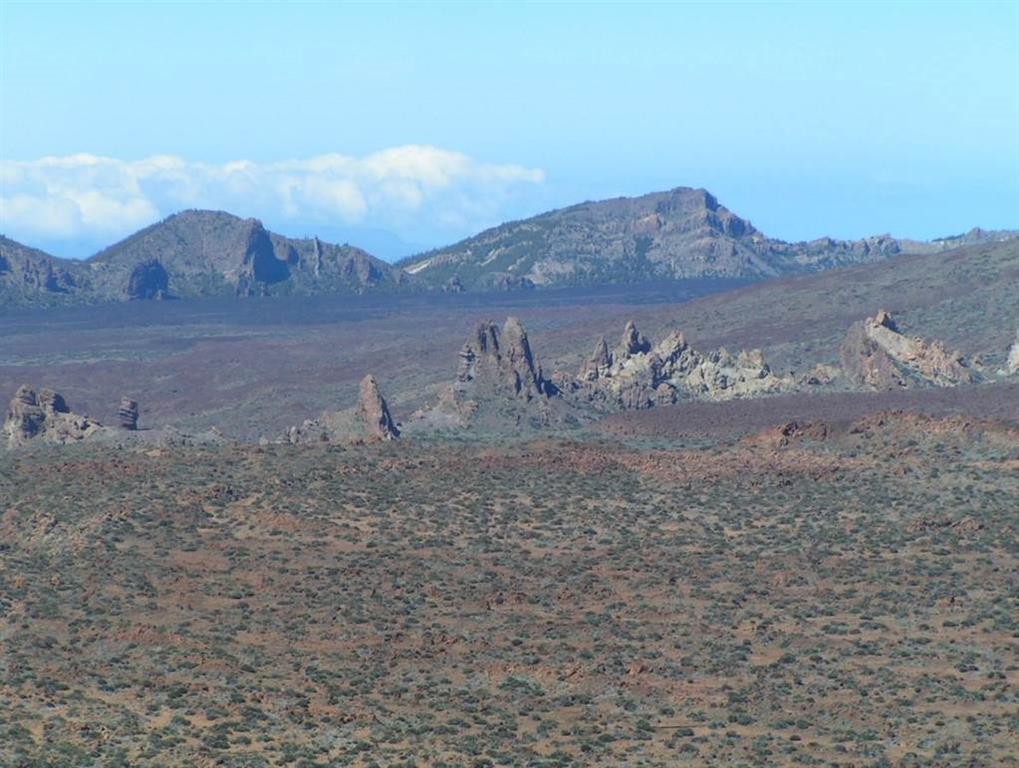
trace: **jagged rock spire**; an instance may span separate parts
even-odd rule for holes
[[[540,367],[536,364],[527,334],[518,318],[508,317],[501,330],[494,322],[481,322],[459,353],[460,361],[457,376],[457,386],[463,387],[478,379],[484,379],[508,396],[528,399],[546,393],[548,386],[543,377]]]
[[[651,344],[648,339],[638,332],[633,321],[627,321],[619,347],[620,357],[627,357],[638,354],[644,354],[651,350]]]
[[[612,365],[613,359],[606,340],[604,336],[600,336],[596,342],[594,349],[589,359],[585,362],[580,371],[579,378],[586,381],[593,381],[599,378],[603,372],[609,369]]]
[[[369,437],[376,439],[389,440],[398,438],[400,433],[398,428],[390,413],[386,402],[379,390],[377,381],[373,375],[369,374],[362,379],[359,390],[358,415],[365,424]]]

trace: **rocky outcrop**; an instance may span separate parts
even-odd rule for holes
[[[359,388],[358,415],[364,424],[367,433],[370,438],[382,440],[392,440],[398,438],[400,433],[396,424],[392,418],[385,400],[380,393],[375,377],[369,374],[362,380]]]
[[[499,272],[486,275],[479,281],[479,286],[482,290],[501,291],[528,290],[533,289],[537,286],[530,278],[523,276],[518,276],[503,272]],[[455,276],[459,280],[459,276]]]
[[[454,388],[456,392],[467,395],[479,387],[489,388],[505,397],[527,401],[550,395],[552,388],[535,361],[526,332],[517,318],[511,317],[506,320],[501,331],[496,324],[489,322],[480,323],[472,336],[464,345],[459,354],[460,363]]]
[[[301,425],[288,427],[278,442],[296,444],[319,443],[355,443],[367,441],[385,441],[397,439],[400,435],[400,429],[391,415],[386,402],[380,393],[377,381],[373,375],[366,375],[360,383],[358,404],[355,408],[338,411],[325,411],[316,419],[307,419]]]
[[[868,335],[866,326],[864,322],[853,323],[840,346],[840,361],[843,372],[850,382],[859,386],[876,390],[887,390],[906,386],[908,380],[890,355]]]
[[[762,395],[792,389],[793,380],[774,375],[764,361],[760,350],[743,351],[733,354],[723,348],[709,353],[701,353],[690,346],[682,333],[674,332],[654,346],[629,322],[615,351],[610,354],[605,339],[599,339],[591,358],[585,362],[576,378],[570,385],[570,392],[597,407],[636,410],[693,399],[704,400],[721,400]]]
[[[169,276],[162,264],[156,259],[150,259],[136,265],[132,270],[124,293],[128,299],[135,300],[162,299],[168,297]]]
[[[633,322],[629,320],[624,328],[624,332],[617,353],[617,357],[626,358],[632,357],[636,355],[645,354],[651,350],[651,343],[642,334],[638,332]]]
[[[132,431],[136,431],[138,427],[139,410],[137,401],[136,401],[125,396],[121,398],[120,405],[118,409],[118,418],[121,429]]]
[[[532,351],[528,335],[518,319],[510,316],[501,328],[492,322],[480,322],[458,354],[458,367],[454,382],[442,394],[438,403],[415,414],[414,421],[419,425],[427,423],[437,427],[462,427],[484,423],[504,425],[544,425],[560,419],[551,403],[560,394],[557,386],[545,376]]]
[[[844,373],[851,382],[872,389],[884,390],[917,385],[952,386],[975,381],[976,375],[959,353],[950,351],[939,341],[928,342],[918,337],[909,337],[902,333],[890,313],[881,309],[876,316],[852,325],[840,349],[840,357]]]
[[[1017,331],[1016,339],[1010,349],[1006,363],[1006,373],[1011,374],[1015,374],[1019,373],[1019,331]]]
[[[603,335],[597,341],[591,356],[583,365],[577,377],[582,381],[594,381],[605,375],[610,370],[613,360],[613,355],[609,350],[607,342]]]
[[[62,396],[51,389],[43,389],[38,392],[24,384],[16,392],[9,405],[3,428],[3,438],[10,449],[34,440],[61,444],[78,441],[93,436],[104,429],[99,423],[87,417],[71,412]]]
[[[84,270],[79,262],[58,258],[0,235],[0,306],[6,305],[31,304],[38,302],[47,303],[51,300],[70,298],[80,290],[87,287],[87,280],[82,280]]]

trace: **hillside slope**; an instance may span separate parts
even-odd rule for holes
[[[99,293],[108,298],[151,298],[163,295],[185,296],[238,295],[277,293],[360,292],[406,286],[411,282],[403,272],[353,246],[328,244],[315,239],[291,239],[267,231],[257,219],[241,219],[225,212],[192,210],[176,214],[129,237],[92,257],[87,263]]]
[[[938,253],[901,255],[890,261],[762,282],[730,292],[705,297],[674,307],[653,306],[632,313],[642,329],[654,337],[677,328],[704,347],[763,348],[777,369],[805,370],[817,363],[837,363],[839,345],[850,325],[884,308],[893,313],[906,333],[942,341],[972,357],[980,357],[990,369],[1002,367],[1019,325],[1019,237],[1007,241],[969,245]],[[592,328],[593,333],[619,333],[615,326]]]
[[[221,211],[186,210],[135,233],[84,261],[58,258],[0,235],[0,306],[48,306],[64,304],[89,304],[123,300],[290,294],[358,293],[413,289],[418,282],[404,272],[356,247],[326,243],[317,238],[293,239],[268,231],[257,219],[243,219]]]
[[[82,290],[84,277],[79,262],[61,259],[37,249],[24,245],[0,234],[0,306],[57,303]]]
[[[956,239],[926,243],[900,240],[884,235],[849,242],[825,238],[809,242],[790,243],[767,237],[747,221],[724,207],[707,190],[682,187],[637,197],[588,202],[492,228],[456,244],[398,262],[398,266],[433,285],[472,289],[638,282],[647,280],[704,277],[766,278],[878,261],[902,252],[935,252],[969,241],[980,242],[1000,238],[999,234],[977,230]]]

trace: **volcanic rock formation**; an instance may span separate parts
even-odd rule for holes
[[[282,442],[296,444],[321,442],[330,443],[389,440],[397,439],[401,432],[391,415],[386,402],[379,390],[377,381],[373,375],[366,375],[360,384],[358,405],[354,408],[338,411],[324,411],[318,419],[307,419],[299,426],[291,426],[283,435]]]
[[[168,294],[169,275],[158,259],[149,259],[138,264],[132,269],[124,294],[130,299],[164,299]]]
[[[682,333],[674,332],[654,346],[628,321],[618,347],[610,353],[603,337],[598,340],[593,353],[569,388],[575,395],[597,407],[631,409],[642,409],[689,399],[720,400],[756,396],[791,389],[793,380],[776,376],[765,363],[760,350],[742,351],[734,355],[723,348],[709,353],[701,353],[690,346]]]
[[[125,396],[121,400],[118,410],[118,416],[120,427],[125,430],[134,431],[137,429],[139,415],[138,402]]]
[[[382,440],[391,440],[399,437],[399,429],[391,416],[386,402],[379,391],[377,382],[374,376],[369,374],[361,382],[359,390],[358,415],[363,422],[369,437]]]
[[[847,378],[855,384],[874,389],[891,389],[913,385],[953,386],[974,381],[976,376],[959,353],[947,350],[943,343],[936,340],[931,342],[902,334],[890,313],[881,309],[876,316],[852,325],[840,349],[841,363]]]
[[[415,423],[437,427],[464,427],[481,423],[540,426],[560,420],[564,415],[556,412],[552,405],[560,393],[557,387],[545,376],[532,351],[527,333],[517,318],[509,317],[501,329],[493,322],[480,322],[459,353],[458,370],[453,384],[443,392],[437,405],[415,413]]]
[[[469,422],[479,406],[488,401],[510,401],[524,407],[534,405],[532,409],[544,421],[543,405],[555,392],[555,388],[544,376],[534,357],[527,334],[517,317],[509,317],[501,330],[495,323],[481,322],[459,353],[460,362],[455,382],[443,399],[443,406],[453,411],[461,422]]]
[[[61,444],[77,441],[91,436],[104,429],[99,423],[87,417],[72,413],[61,395],[50,389],[43,389],[38,392],[24,384],[16,392],[10,403],[3,428],[3,436],[8,447],[13,448],[35,439]]]

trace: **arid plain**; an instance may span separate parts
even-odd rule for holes
[[[1007,362],[1019,322],[1019,245],[1012,241],[749,285],[713,283],[499,294],[143,303],[11,313],[0,318],[0,388],[54,387],[73,411],[113,424],[122,394],[140,402],[139,432],[57,445],[38,440],[0,454],[0,699],[0,763],[13,765],[446,766],[686,765],[1001,766],[1016,765],[1016,598],[1019,509],[1019,385]],[[358,401],[358,380],[373,373],[402,434],[399,440],[286,439],[288,427]],[[673,370],[649,363],[677,403],[627,409],[603,407],[607,381],[632,397],[650,347],[683,331]],[[521,318],[527,357],[508,342],[517,325],[502,326],[503,366],[486,386],[472,328],[511,315]],[[701,371],[758,366],[757,358],[696,351],[760,349],[769,370],[687,399],[688,359]],[[864,375],[889,374],[895,386],[865,386],[852,379],[853,327],[872,335]],[[431,430],[444,401],[477,422]],[[879,347],[885,337],[922,357],[908,363]],[[755,381],[773,387],[759,396],[721,396]],[[608,338],[612,358],[597,364],[599,335]]]

